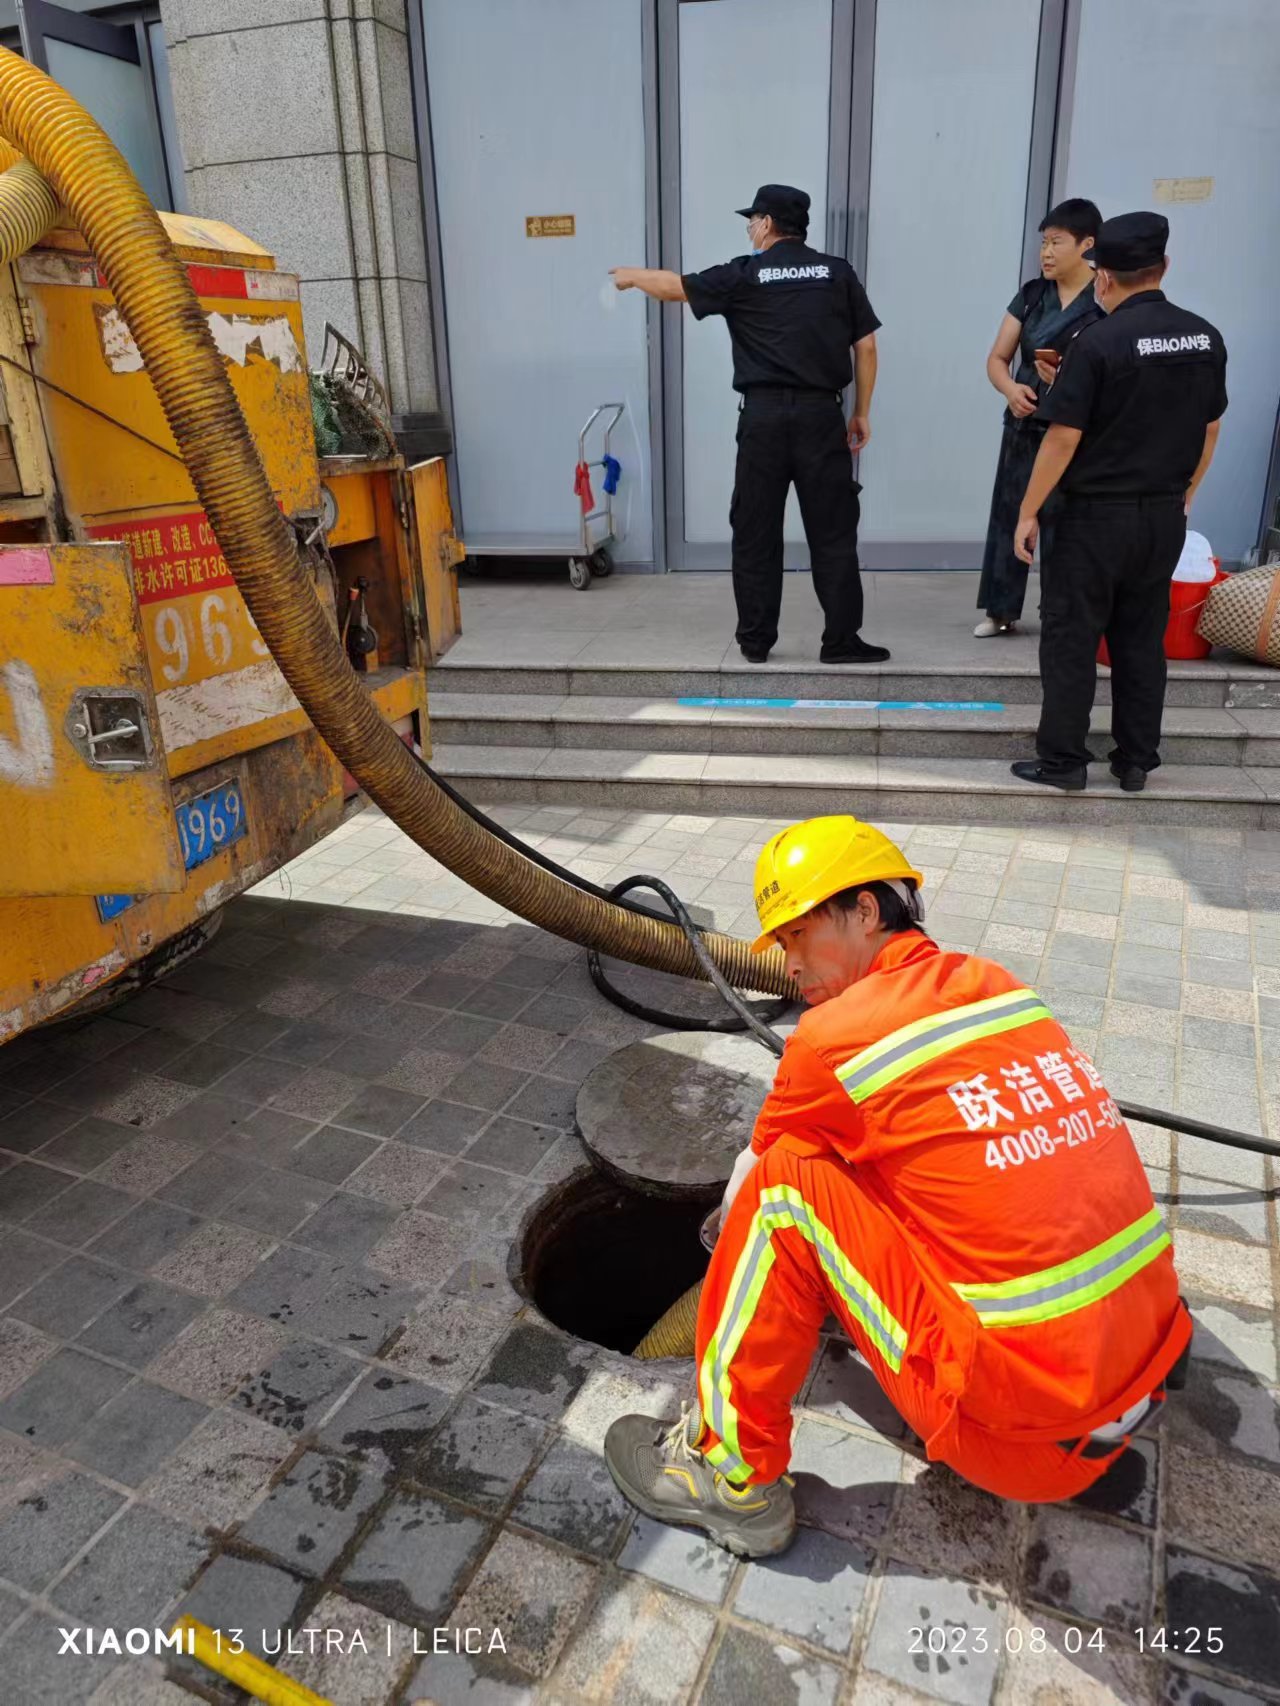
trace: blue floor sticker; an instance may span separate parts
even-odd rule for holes
[[[681,706],[693,708],[740,708],[923,711],[952,712],[1001,712],[1006,708],[1002,702],[974,701],[911,701],[723,697],[682,697],[677,701]]]

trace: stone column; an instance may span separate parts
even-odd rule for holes
[[[299,274],[308,354],[318,364],[326,319],[356,343],[387,386],[402,435],[416,452],[445,448],[437,386],[406,19],[407,0],[160,0],[191,211],[227,221],[272,250],[281,268]]]

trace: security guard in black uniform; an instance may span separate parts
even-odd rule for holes
[[[1170,582],[1182,549],[1191,501],[1211,461],[1226,400],[1224,339],[1211,323],[1170,303],[1159,287],[1167,267],[1168,221],[1152,212],[1133,212],[1103,222],[1095,239],[1095,297],[1106,317],[1082,330],[1069,346],[1039,416],[1050,423],[1030,478],[1015,533],[1015,551],[1024,562],[1032,559],[1040,511],[1056,488],[1060,488],[1054,541],[1043,576],[1040,660],[1043,694],[1036,759],[1014,763],[1014,775],[1069,791],[1084,789],[1091,755],[1087,742],[1099,641],[1105,634],[1112,664],[1112,773],[1125,791],[1140,792],[1157,764],[1167,671],[1164,649]]]
[[[735,484],[730,510],[733,582],[738,618],[736,637],[746,660],[762,664],[777,641],[783,581],[783,521],[788,488],[794,482],[808,542],[814,586],[826,617],[820,656],[827,663],[875,663],[888,659],[889,651],[862,641],[863,596],[857,553],[860,489],[852,474],[850,455],[869,441],[869,411],[876,370],[875,332],[880,324],[853,269],[845,260],[807,247],[810,197],[794,187],[773,184],[761,186],[751,206],[743,210],[753,254],[683,277],[667,270],[619,268],[612,272],[618,289],[636,288],[661,301],[686,301],[697,319],[721,313],[727,321],[734,355],[734,388],[742,393]],[[839,394],[855,379],[852,417],[846,430]]]

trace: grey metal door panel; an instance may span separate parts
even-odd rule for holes
[[[576,535],[578,509],[572,487],[577,433],[593,406],[608,398],[624,398],[627,410],[612,443],[624,469],[617,507],[626,536],[616,555],[642,563],[652,559],[647,327],[641,298],[617,294],[606,275],[610,265],[645,263],[646,191],[641,0],[562,0],[532,7],[526,0],[423,0],[423,20],[462,534],[467,536],[538,537]],[[528,219],[572,214],[573,236],[529,236]]]
[[[1106,215],[1153,207],[1170,221],[1168,296],[1219,326],[1228,345],[1228,406],[1215,460],[1197,498],[1193,521],[1224,560],[1238,560],[1256,543],[1280,383],[1280,318],[1275,311],[1276,278],[1280,270],[1280,201],[1275,164],[1280,157],[1280,40],[1274,0],[1216,0],[1211,8],[1195,0],[1130,0],[1122,8],[1101,0],[1080,0],[1073,8],[1072,107],[1060,132],[1055,193],[1089,195]]]
[[[921,544],[923,561],[972,564],[981,552],[999,443],[1002,404],[985,375],[986,356],[1004,310],[1020,281],[1041,9],[1022,0],[983,0],[958,8],[946,0],[895,0],[877,7],[866,278],[869,295],[884,324],[878,336],[881,368],[872,414],[872,441],[861,457],[863,540],[867,546]]]
[[[692,271],[727,260],[745,249],[744,223],[734,210],[748,203],[760,181],[795,183],[811,194],[811,232],[817,245],[826,242],[830,122],[832,0],[736,0],[732,6],[684,5],[678,11],[680,270]],[[724,324],[714,319],[698,324],[686,315],[683,326],[683,377],[682,388],[684,488],[683,539],[691,544],[728,545],[727,513],[733,478],[737,400],[733,391],[730,344]],[[804,538],[793,493],[784,535],[795,542]]]

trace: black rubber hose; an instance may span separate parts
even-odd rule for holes
[[[780,1057],[785,1041],[771,1029],[769,1021],[779,1018],[795,1004],[788,996],[754,1006],[732,989],[702,946],[698,927],[675,892],[656,878],[640,876],[629,878],[608,891],[530,847],[461,794],[416,752],[417,761],[436,785],[470,818],[517,852],[564,881],[598,899],[614,901],[628,910],[665,923],[679,923],[708,979],[732,1009],[723,1019],[708,1021],[653,1008],[632,1000],[606,978],[598,949],[587,949],[587,969],[597,989],[614,1005],[636,1017],[672,1030],[704,1030],[720,1033],[754,1032],[763,1045]],[[668,914],[624,898],[634,887],[649,887],[672,908]]]
[[[589,970],[596,987],[614,1004],[636,1016],[672,1029],[735,1030],[749,1031],[778,1057],[786,1042],[766,1021],[778,1017],[793,1004],[784,998],[757,1010],[726,982],[702,946],[698,928],[671,887],[653,876],[634,876],[607,891],[553,861],[522,842],[459,793],[416,754],[433,781],[471,818],[525,857],[581,890],[650,918],[670,923],[672,915],[685,933],[704,973],[736,1015],[736,1020],[706,1023],[652,1009],[630,999],[606,980],[596,948],[587,949]],[[1115,1098],[1123,1117],[1235,1148],[1280,1158],[1280,1143]],[[649,887],[672,909],[669,916],[625,898],[633,887]]]
[[[1219,1128],[1191,1118],[1154,1109],[1115,1098],[1118,1107],[1126,1119],[1159,1126],[1172,1131],[1237,1148],[1280,1157],[1280,1144],[1261,1137],[1228,1129]]]
[[[676,1030],[727,1032],[749,1031],[776,1056],[781,1057],[786,1042],[767,1021],[778,1018],[795,1003],[783,997],[757,1008],[743,998],[724,978],[702,945],[699,928],[678,896],[665,882],[655,876],[636,874],[615,885],[609,896],[619,901],[634,888],[646,887],[659,895],[683,930],[706,976],[733,1011],[720,1021],[708,1021],[664,1012],[636,1001],[612,985],[605,975],[597,948],[587,949],[588,970],[596,987],[613,1003],[636,1017]]]

